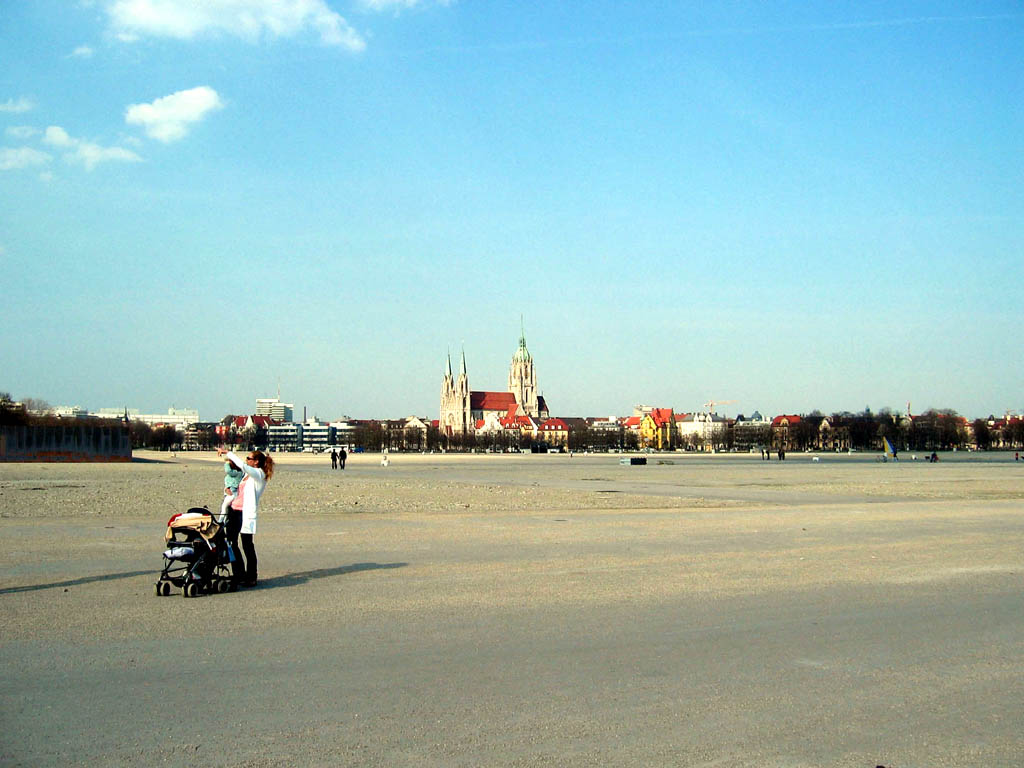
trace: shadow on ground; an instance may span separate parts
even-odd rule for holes
[[[397,563],[360,563],[330,568],[326,568],[288,574],[260,580],[259,586],[268,588],[277,587],[288,587],[303,584],[312,580],[337,576],[358,572],[382,569],[391,569],[405,567],[408,563],[401,562]]]
[[[157,575],[151,570],[100,575],[42,584],[0,588],[0,595],[14,593],[35,591],[54,588],[65,588],[97,582],[128,578],[145,575]]]

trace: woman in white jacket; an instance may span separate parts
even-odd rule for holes
[[[231,505],[228,517],[226,536],[234,551],[236,558],[233,564],[233,576],[241,586],[254,587],[257,581],[257,559],[253,539],[256,531],[258,504],[267,483],[274,471],[274,463],[271,457],[258,450],[251,451],[244,460],[220,447],[217,455],[224,456],[244,473],[236,498]],[[240,539],[244,562],[238,545]]]

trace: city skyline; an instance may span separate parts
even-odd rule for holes
[[[708,400],[734,400],[729,413],[784,413],[951,408],[970,419],[1024,410],[1024,362],[1011,346],[1021,321],[1024,171],[1024,12],[1013,2],[843,3],[804,7],[781,3],[590,3],[585,8],[416,0],[219,0],[167,2],[35,0],[5,8],[0,41],[0,259],[5,277],[5,331],[0,338],[0,389],[62,405],[197,408],[202,415],[232,413],[274,393],[322,418],[437,414],[437,388],[448,351],[464,343],[474,387],[501,389],[522,318],[552,415],[619,415],[639,402],[697,411]]]

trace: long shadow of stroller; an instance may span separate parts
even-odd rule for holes
[[[314,579],[325,578],[359,572],[382,569],[393,569],[408,566],[404,561],[397,563],[360,563],[330,568],[325,568],[283,575],[260,580],[259,585],[262,588],[298,586]]]
[[[98,575],[40,584],[0,588],[0,595],[57,588],[68,588],[96,582],[128,578],[152,574],[153,570],[147,570]]]

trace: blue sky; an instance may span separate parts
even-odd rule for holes
[[[0,340],[0,390],[85,407],[198,408],[204,420],[251,410],[256,397],[276,395],[324,418],[436,416],[445,354],[465,349],[473,389],[504,389],[522,315],[541,388],[556,415],[627,415],[638,402],[692,411],[709,399],[736,400],[719,412],[789,412],[950,407],[972,418],[1024,407],[1024,367],[1018,341],[1024,315],[1024,9],[1018,2],[430,2],[426,0],[25,0],[0,10],[0,241],[5,321]]]

